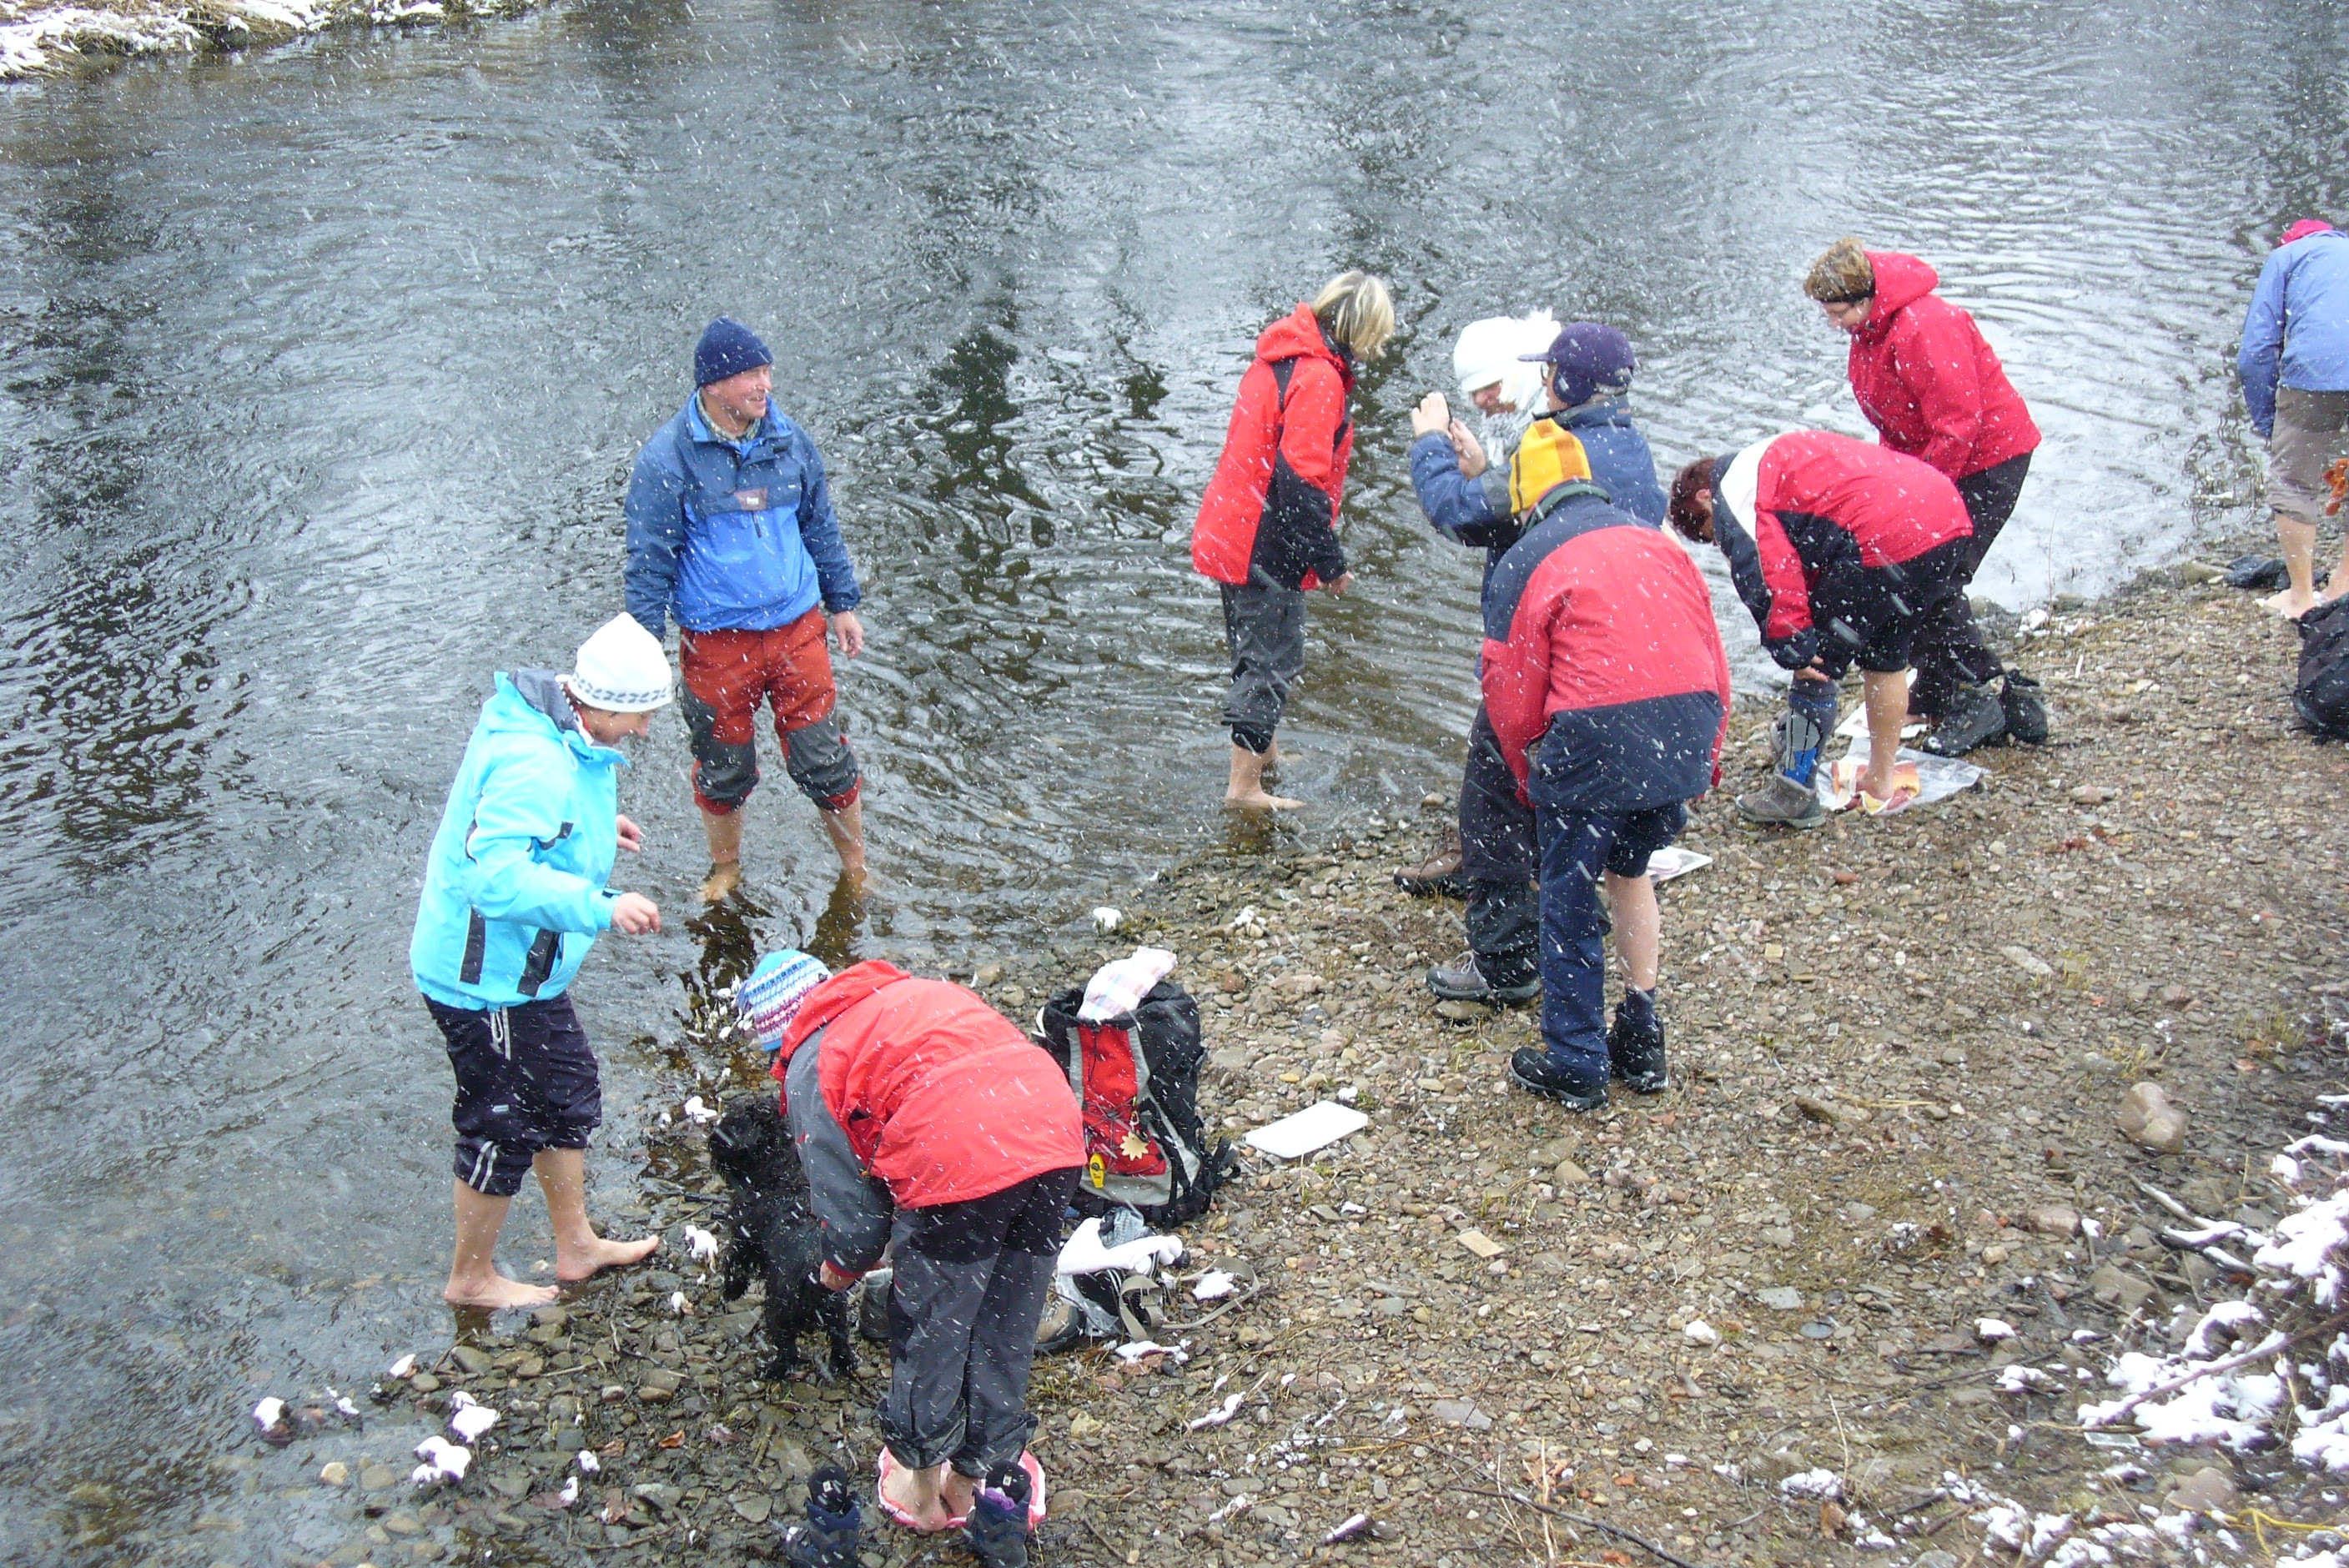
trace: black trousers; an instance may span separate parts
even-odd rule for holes
[[[1540,905],[1536,881],[1537,855],[1535,811],[1519,799],[1516,784],[1482,704],[1473,720],[1459,804],[1463,879],[1468,882],[1465,934],[1485,981],[1495,986],[1520,986],[1535,978],[1539,958]]]
[[[1918,673],[1911,693],[1911,708],[1938,717],[1960,686],[1979,684],[1997,678],[2002,672],[2000,661],[1985,644],[1974,622],[1965,591],[2014,509],[2032,459],[2027,453],[1956,481],[1974,530],[1959,563],[1958,592],[1933,606],[1918,622],[1911,646],[1911,657]]]

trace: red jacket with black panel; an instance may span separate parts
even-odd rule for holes
[[[1243,376],[1223,451],[1201,502],[1193,537],[1194,569],[1221,583],[1242,585],[1257,566],[1281,587],[1309,589],[1346,575],[1347,562],[1334,529],[1353,440],[1346,400],[1355,380],[1351,357],[1328,341],[1309,305],[1300,304],[1293,314],[1269,325],[1257,340],[1255,361]]]
[[[1930,263],[1899,253],[1867,253],[1877,282],[1873,308],[1849,346],[1848,377],[1859,407],[1891,449],[1922,459],[1953,480],[1966,478],[2036,449],[2042,438],[2024,404],[1970,314],[1934,294],[1939,276]]]

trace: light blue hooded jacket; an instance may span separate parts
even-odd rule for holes
[[[2264,438],[2271,437],[2277,387],[2311,391],[2349,391],[2349,236],[2329,228],[2275,249],[2264,263],[2242,332],[2237,368],[2254,429]]]
[[[598,934],[609,927],[617,895],[604,887],[616,855],[616,767],[626,764],[620,751],[595,744],[581,727],[557,676],[546,671],[500,673],[465,752],[432,846],[411,944],[411,967],[419,988],[428,998],[450,1006],[481,1011],[552,998],[565,990]]]

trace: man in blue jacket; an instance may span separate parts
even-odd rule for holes
[[[2314,542],[2326,493],[2326,467],[2349,454],[2349,237],[2319,220],[2302,220],[2286,230],[2261,271],[2241,335],[2238,368],[2252,424],[2270,447],[2269,494],[2291,582],[2266,604],[2292,618],[2303,614],[2317,603],[2313,582]],[[2327,598],[2349,592],[2349,540],[2345,540],[2341,562],[2332,574]]]
[[[1413,414],[1412,472],[1417,495],[1429,521],[1450,539],[1486,550],[1485,585],[1489,592],[1496,565],[1531,526],[1546,496],[1573,480],[1593,482],[1619,511],[1651,526],[1661,524],[1666,507],[1651,449],[1624,406],[1637,365],[1633,348],[1621,331],[1600,324],[1576,321],[1561,328],[1547,346],[1522,358],[1545,367],[1548,409],[1536,419],[1505,468],[1490,467],[1474,436],[1452,419],[1441,394],[1424,398]],[[1530,999],[1541,990],[1536,815],[1521,796],[1482,704],[1472,723],[1459,806],[1462,878],[1469,883],[1465,925],[1470,950],[1427,975],[1429,987],[1439,999],[1506,1002]]]
[[[770,350],[746,325],[721,316],[707,326],[695,350],[696,393],[638,453],[626,500],[626,608],[657,638],[675,614],[697,803],[702,812],[712,867],[700,891],[704,902],[720,902],[740,882],[741,810],[758,780],[754,726],[759,706],[769,704],[792,780],[814,802],[847,878],[861,883],[866,872],[858,767],[838,712],[826,629],[851,659],[863,650],[859,586],[831,504],[823,462],[810,436],[773,406]]]
[[[543,1305],[558,1293],[500,1274],[493,1253],[505,1214],[525,1172],[535,1172],[554,1222],[557,1280],[572,1283],[650,1255],[659,1239],[603,1240],[586,1218],[583,1154],[602,1114],[597,1064],[573,1011],[566,988],[601,931],[657,932],[660,915],[649,899],[605,888],[618,848],[640,849],[642,833],[616,807],[617,742],[647,733],[651,711],[671,700],[670,668],[658,643],[631,617],[616,616],[580,647],[572,675],[529,670],[499,675],[463,757],[432,845],[409,953],[414,978],[444,1037],[454,1075],[456,1255],[443,1298],[454,1305],[491,1309]]]

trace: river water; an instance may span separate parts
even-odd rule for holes
[[[689,982],[785,940],[949,968],[1062,934],[1160,864],[1220,843],[1219,631],[1211,591],[1187,572],[1187,526],[1255,332],[1338,267],[1361,263],[1393,280],[1405,331],[1364,382],[1347,526],[1361,591],[1312,606],[1310,676],[1293,713],[1309,833],[1405,810],[1450,779],[1473,701],[1476,558],[1432,538],[1409,498],[1404,414],[1471,317],[1539,304],[1620,323],[1642,351],[1636,405],[1665,466],[1794,425],[1862,428],[1842,382],[1841,342],[1797,292],[1808,258],[1839,232],[1928,255],[1998,346],[2047,435],[2030,488],[1979,585],[2012,606],[2101,589],[2260,513],[2229,355],[2267,235],[2307,211],[2342,211],[2348,26],[2332,5],[2038,6],[2012,0],[1531,6],[794,2],[641,0],[445,32],[337,36],[251,57],[142,66],[0,97],[0,493],[4,978],[14,1024],[0,1037],[0,1543],[12,1560],[144,1555],[129,1527],[216,1512],[187,1561],[269,1559],[284,1522],[217,1467],[255,1396],[364,1379],[396,1351],[445,1343],[446,1071],[404,963],[422,854],[489,671],[555,663],[618,603],[619,498],[635,447],[682,401],[692,335],[719,309],[758,325],[776,349],[778,399],[818,436],[865,584],[872,650],[843,676],[880,875],[862,910],[833,901],[821,836],[773,758],[753,810],[748,913],[688,923],[700,858],[678,722],[663,715],[623,791],[650,845],[621,875],[671,914],[657,939],[606,941],[575,989],[605,1059],[611,1121],[595,1174],[621,1200],[651,1049],[676,1038]],[[546,1256],[539,1208],[518,1204],[509,1263]],[[1755,683],[1751,623],[1723,595],[1723,626]],[[66,1497],[79,1480],[114,1488],[115,1511]]]

